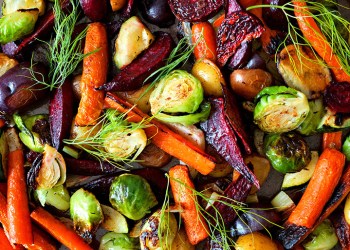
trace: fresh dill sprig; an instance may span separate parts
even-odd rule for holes
[[[79,4],[77,0],[70,0],[71,6],[71,12],[67,14],[61,9],[60,0],[55,0],[54,3],[53,9],[55,17],[54,26],[54,32],[55,34],[52,40],[47,42],[41,40],[47,47],[47,58],[49,66],[49,74],[48,72],[49,82],[44,82],[34,77],[34,80],[52,90],[61,86],[64,82],[66,78],[74,72],[78,65],[88,54],[82,54],[82,49],[81,42],[86,35],[87,28],[74,37],[74,29],[79,17]]]
[[[337,28],[337,26],[350,33],[350,22],[341,16],[338,10],[330,10],[322,3],[316,1],[304,0],[307,4],[307,9],[303,8],[301,10],[306,17],[312,17],[317,23],[322,31],[319,38],[323,39],[322,34],[326,37],[327,41],[332,48],[334,54],[338,56],[340,63],[347,74],[350,75],[350,62],[349,58],[350,50],[350,46],[347,40],[342,35]],[[302,59],[312,60],[319,64],[324,65],[325,64],[314,50],[308,40],[303,36],[301,31],[298,26],[291,21],[297,17],[290,13],[294,13],[294,6],[292,2],[288,2],[282,6],[276,5],[270,5],[266,4],[262,5],[256,5],[248,7],[247,10],[258,8],[276,8],[281,9],[287,18],[288,26],[287,36],[281,44],[277,51],[279,51],[281,47],[286,47],[291,42],[296,48],[298,60],[302,63]],[[316,59],[314,60],[305,56],[300,50],[300,46],[308,46],[312,51]],[[339,4],[332,0],[325,0],[323,1],[338,7],[348,8]],[[296,69],[295,63],[292,57],[290,55],[292,66]],[[277,61],[277,53],[275,58]]]
[[[166,174],[168,181],[167,189],[161,211],[161,216],[165,216],[166,212],[172,209],[169,207],[170,199],[169,190],[168,192],[170,179],[174,180],[193,192],[194,196],[193,200],[196,206],[198,213],[202,215],[209,228],[208,235],[212,242],[221,246],[224,250],[232,249],[232,247],[235,247],[235,243],[234,239],[230,235],[230,229],[225,226],[224,219],[218,209],[214,206],[212,206],[212,213],[209,212],[198,203],[198,198],[202,199],[208,203],[218,202],[229,207],[233,209],[239,219],[241,213],[250,214],[254,220],[262,226],[268,233],[271,238],[271,234],[262,222],[257,219],[263,220],[274,226],[278,227],[283,228],[283,227],[252,211],[245,203],[239,202],[219,194],[218,193],[215,201],[208,197],[204,194],[205,190],[200,192],[190,187],[184,183],[177,179],[173,178]],[[166,233],[158,231],[158,235],[167,235]],[[270,209],[268,208],[260,208],[263,210]],[[163,229],[160,226],[158,229],[159,230]],[[248,229],[250,225],[246,225]]]
[[[128,145],[126,142],[122,143],[117,141],[118,138],[125,138],[131,134],[136,130],[144,128],[147,126],[147,119],[139,123],[130,123],[125,120],[127,115],[126,113],[121,114],[117,111],[112,109],[107,109],[96,124],[87,130],[80,136],[74,139],[65,139],[64,143],[80,148],[100,161],[106,161],[118,168],[127,169],[120,163],[128,164],[133,162],[137,162],[136,158],[144,148]],[[106,147],[112,147],[117,149],[118,153],[112,150],[106,150]]]

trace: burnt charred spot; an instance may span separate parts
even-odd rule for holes
[[[291,225],[288,225],[282,230],[278,233],[277,238],[281,244],[282,244],[285,249],[291,249],[302,239],[309,229],[310,228],[308,228],[304,226],[300,226],[293,224],[289,224]]]
[[[344,215],[342,207],[339,207],[330,217],[331,220],[334,227],[342,249],[349,249],[350,247],[350,226],[346,221],[344,217]]]
[[[30,188],[35,189],[36,189],[38,184],[37,185],[36,178],[38,176],[41,166],[43,158],[43,155],[41,154],[37,156],[32,165],[29,171],[28,170],[27,179],[27,184]]]
[[[155,246],[158,244],[159,238],[158,232],[159,224],[159,217],[155,216],[151,216],[148,221],[149,225],[149,230],[143,230],[140,236],[140,241],[142,246],[146,247],[148,250],[147,245],[151,245]],[[151,241],[151,244],[147,244],[148,241]]]
[[[43,144],[47,144],[51,145],[51,141],[50,126],[48,120],[44,119],[37,119],[34,124],[32,128],[32,131],[39,134],[40,135],[40,139],[42,143]]]

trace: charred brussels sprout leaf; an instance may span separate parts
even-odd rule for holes
[[[98,226],[102,223],[103,219],[103,214],[102,209],[99,202],[93,194],[81,188],[72,195],[70,203],[70,215],[73,220],[74,224],[74,228],[82,237],[88,241],[92,241],[92,234],[97,230]]]
[[[175,113],[192,113],[196,112],[203,100],[203,89],[199,80],[189,73],[183,70],[174,70],[167,75],[158,82],[155,88],[150,97],[151,110],[152,114],[157,114],[158,112]]]
[[[70,196],[68,191],[63,185],[59,185],[49,189],[36,189],[34,192],[34,196],[38,199],[42,206],[49,205],[63,212],[68,210],[70,206]]]
[[[291,88],[283,86],[273,86],[264,88],[257,96],[255,102],[256,102],[256,106],[254,110],[254,121],[259,127],[263,131],[271,133],[279,133],[288,132],[297,128],[306,118],[310,110],[307,98],[303,93]]]
[[[121,213],[130,219],[134,220],[138,220],[144,217],[148,213],[150,212],[150,209],[158,204],[157,200],[148,183],[145,179],[137,175],[129,174],[122,174],[114,179],[110,188],[109,200],[113,207]]]
[[[104,235],[101,239],[99,250],[123,250],[140,249],[139,241],[138,238],[134,238],[130,237],[126,234],[122,234],[113,232],[109,232]]]
[[[0,18],[0,44],[5,44],[9,42],[17,40],[28,34],[30,34],[33,30],[38,17],[39,10],[35,9],[30,9],[28,10],[19,10],[7,15]]]
[[[293,133],[283,133],[281,134],[270,134],[266,136],[264,140],[265,150],[266,155],[270,162],[273,167],[278,171],[282,173],[296,172],[302,169],[310,162],[311,158],[311,152],[307,143],[302,137],[297,134]]]
[[[329,250],[336,246],[338,239],[336,235],[335,231],[330,221],[326,220],[320,224],[309,236],[303,244],[305,250]]]
[[[306,118],[297,129],[298,132],[306,136],[311,135],[317,132],[318,131],[318,127],[325,113],[325,110],[322,99],[315,99],[317,100],[313,100],[309,101],[310,112],[308,114]]]
[[[2,13],[4,16],[17,11],[21,9],[38,9],[40,15],[44,14],[45,10],[45,1],[43,0],[24,0],[26,1],[20,0],[4,0],[2,8]]]

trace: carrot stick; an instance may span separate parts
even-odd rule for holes
[[[148,138],[150,138],[153,143],[160,148],[171,155],[179,159],[200,172],[201,174],[206,175],[212,171],[215,167],[215,163],[213,162],[212,157],[208,155],[200,149],[189,142],[187,140],[176,134],[164,125],[160,123],[153,119],[150,123],[151,125],[144,128],[144,130]],[[144,120],[149,118],[148,116],[138,109],[134,108],[131,110],[124,108],[119,102],[123,102],[123,104],[130,105],[115,95],[108,93],[105,99],[105,104],[107,107],[115,109],[122,113],[126,113],[128,117],[128,121],[138,123]]]
[[[304,36],[312,46],[316,52],[317,52],[330,68],[334,74],[335,78],[338,82],[344,82],[342,81],[350,82],[350,76],[344,71],[339,59],[337,55],[333,52],[332,48],[327,39],[322,33],[317,24],[311,15],[308,9],[305,1],[301,0],[293,0],[294,9],[294,13],[298,23],[299,27],[302,32]]]
[[[9,152],[8,157],[8,166],[7,207],[7,213],[9,225],[8,231],[10,238],[10,242],[18,244],[33,244],[33,239],[32,228],[28,203],[27,191],[25,178],[24,165],[24,157],[22,148]]]
[[[30,216],[36,222],[49,233],[61,243],[70,249],[75,250],[82,250],[86,249],[91,250],[92,248],[77,234],[72,229],[68,228],[61,222],[49,213],[42,208],[39,207],[32,212]]]
[[[14,249],[10,243],[5,233],[4,229],[0,227],[0,249],[3,250],[12,250]]]
[[[170,169],[169,173],[170,179],[170,183],[175,202],[182,209],[181,216],[184,222],[185,230],[188,237],[189,242],[193,245],[197,244],[208,237],[209,228],[204,218],[197,209],[196,203],[198,203],[195,195],[191,189],[194,189],[194,185],[189,176],[189,171],[187,167],[182,165],[176,165]]]
[[[30,250],[56,250],[57,248],[55,242],[45,233],[41,230],[35,226],[33,226],[33,231],[34,243],[31,245],[25,245],[26,248]]]
[[[322,144],[322,146],[323,150],[327,148],[334,148],[338,150],[341,150],[342,144],[342,131],[339,131],[335,132],[323,133]]]
[[[84,58],[83,63],[83,71],[81,81],[81,92],[82,96],[80,102],[77,114],[75,120],[76,125],[82,126],[95,124],[103,108],[104,92],[94,89],[101,86],[106,82],[108,63],[108,46],[106,29],[102,23],[91,23],[88,27],[85,43],[84,54],[92,53]]]
[[[345,162],[345,156],[338,150],[331,148],[326,148],[320,156],[315,168],[314,173],[301,199],[285,223],[285,227],[278,236],[285,248],[290,249],[301,240],[306,233],[314,226],[322,212],[325,205],[330,198],[338,183],[341,177]]]
[[[214,62],[215,62],[217,57],[216,48],[216,36],[215,31],[212,25],[208,22],[199,22],[192,25],[192,36],[193,44],[197,44],[196,45],[194,49],[194,55],[197,60],[206,58]]]
[[[212,24],[214,29],[214,30],[219,28],[224,20],[225,18],[225,14],[220,15]]]

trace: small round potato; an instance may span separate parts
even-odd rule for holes
[[[110,4],[112,9],[112,11],[116,11],[120,10],[126,5],[127,1],[125,0],[110,0]]]
[[[248,100],[253,100],[256,95],[264,88],[271,85],[272,81],[272,77],[270,73],[260,69],[237,69],[232,72],[230,76],[230,84],[233,91],[237,94]]]
[[[235,249],[238,250],[278,250],[278,247],[276,243],[267,236],[261,233],[257,232],[252,232],[254,233],[247,234],[239,237],[237,241],[236,242]]]
[[[221,85],[226,85],[225,81],[221,72],[219,68],[211,61],[207,59],[203,59],[201,60],[197,60],[194,65],[191,72],[197,79],[199,79],[202,84],[204,91],[205,95],[208,96],[213,96],[218,97],[223,96],[222,88]]]
[[[151,108],[149,100],[151,94],[153,90],[153,88],[149,90],[148,91],[149,85],[149,84],[141,87],[140,89],[133,91],[118,92],[116,93],[117,95],[134,104],[137,104],[137,107],[143,111],[143,112],[147,113],[149,112]]]

